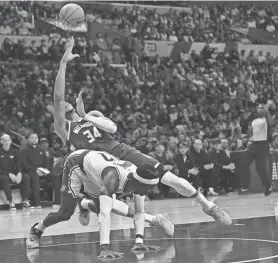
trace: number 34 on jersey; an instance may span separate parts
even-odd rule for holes
[[[84,135],[88,138],[88,142],[90,143],[94,142],[96,138],[99,138],[103,136],[101,134],[96,127],[92,127],[91,129],[88,129],[83,132],[83,136]]]

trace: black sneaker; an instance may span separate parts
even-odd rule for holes
[[[12,202],[10,202],[9,205],[10,210],[12,211],[16,211],[17,210],[15,204]]]
[[[26,244],[27,248],[38,248],[39,246],[39,242],[43,233],[43,232],[35,228],[38,224],[39,223],[37,223],[33,225],[30,230],[30,233],[26,240]]]
[[[264,195],[267,196],[269,196],[272,192],[272,187],[265,187]]]

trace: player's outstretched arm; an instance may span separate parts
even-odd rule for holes
[[[82,92],[81,90],[76,101],[77,107],[76,109],[78,114],[83,118],[88,121],[92,123],[98,128],[104,131],[112,134],[116,133],[117,129],[117,125],[114,122],[107,118],[103,116],[103,114],[97,111],[92,111],[97,114],[92,115],[91,113],[86,114],[82,97]]]
[[[56,132],[59,136],[64,142],[65,144],[67,137],[66,125],[65,112],[65,99],[64,101],[65,93],[65,75],[67,63],[76,57],[80,56],[76,54],[72,54],[72,50],[74,45],[74,40],[72,37],[68,44],[67,48],[64,54],[60,63],[60,65],[57,76],[56,77],[54,88],[54,127]]]

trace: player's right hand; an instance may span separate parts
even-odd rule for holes
[[[160,247],[152,245],[148,245],[140,243],[135,244],[137,243],[135,243],[133,247],[132,246],[131,251],[155,251],[160,250]]]
[[[76,100],[76,109],[78,114],[83,118],[84,118],[86,114],[84,106],[84,103],[82,97],[83,92],[81,91],[80,91]]]
[[[77,57],[79,57],[79,55],[77,54],[72,54],[72,50],[74,46],[74,38],[72,37],[68,43],[67,46],[66,50],[62,58],[62,62],[66,63],[72,60]]]
[[[98,257],[99,258],[105,258],[103,259],[112,258],[119,258],[124,256],[124,253],[117,252],[115,251],[107,250],[103,250]]]

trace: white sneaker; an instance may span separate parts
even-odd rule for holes
[[[43,208],[40,206],[35,206],[34,208],[39,210]]]
[[[88,225],[90,221],[90,211],[91,210],[82,208],[81,203],[81,202],[84,198],[84,197],[80,199],[79,198],[78,203],[79,208],[78,219],[79,221],[82,226],[88,226]]]
[[[218,196],[218,193],[215,192],[213,188],[209,188],[208,195],[209,196]]]
[[[214,204],[211,208],[212,209],[204,209],[203,207],[203,211],[208,215],[212,217],[217,223],[221,225],[228,226],[232,225],[232,220],[230,216],[224,211],[218,207],[218,206]]]
[[[166,214],[159,214],[154,218],[150,224],[152,226],[154,226],[158,228],[163,230],[166,234],[167,236],[172,237],[174,236],[174,226],[170,220],[169,215],[165,213]]]

